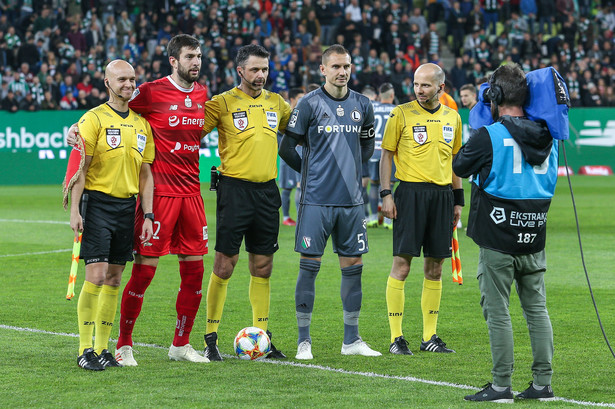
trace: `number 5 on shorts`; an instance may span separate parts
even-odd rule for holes
[[[364,237],[365,233],[361,233],[357,234],[357,240],[359,244],[359,251],[365,251],[367,248],[366,241]]]

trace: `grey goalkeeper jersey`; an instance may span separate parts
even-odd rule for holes
[[[363,130],[373,129],[374,120],[373,107],[368,98],[350,89],[344,98],[334,99],[322,87],[305,95],[291,114],[287,129],[303,146],[301,193],[301,204],[310,205],[339,206],[354,206],[363,204],[361,189],[361,151],[360,140]],[[367,137],[365,131],[362,136]]]

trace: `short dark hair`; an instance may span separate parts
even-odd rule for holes
[[[304,89],[299,87],[295,87],[290,89],[289,92],[288,97],[289,95],[289,99],[293,99],[297,97],[297,95],[303,94],[305,93]]]
[[[239,48],[236,58],[236,66],[244,67],[246,63],[250,56],[255,56],[261,58],[269,58],[270,54],[265,48],[259,45],[255,44],[250,44]]]
[[[391,83],[387,82],[381,84],[378,90],[379,94],[383,94],[389,91],[394,89],[394,87]]]
[[[501,87],[502,95],[502,101],[499,105],[514,106],[523,106],[525,102],[527,94],[527,84],[524,71],[522,69],[517,63],[510,63],[501,66],[492,74],[489,83],[492,85],[497,85]]]
[[[321,87],[319,84],[313,83],[309,83],[307,87],[307,91],[310,92],[315,90]]]
[[[329,47],[323,52],[322,57],[322,61],[323,65],[326,65],[327,60],[331,54],[338,54],[342,55],[345,54],[349,56],[351,56],[350,52],[342,45],[338,44],[334,44]]]
[[[371,96],[376,97],[377,95],[377,93],[374,87],[370,85],[367,85],[363,88],[362,93],[363,94],[367,96]]]
[[[475,94],[477,93],[476,87],[472,84],[469,83],[464,85],[460,88],[460,92],[461,91],[467,90]]]
[[[168,56],[174,57],[175,59],[179,59],[182,47],[186,47],[190,49],[200,49],[200,44],[198,40],[194,37],[190,35],[185,34],[181,34],[173,37],[169,42],[167,46],[167,52]]]

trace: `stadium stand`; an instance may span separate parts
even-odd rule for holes
[[[552,65],[565,77],[570,91],[572,105],[587,107],[615,106],[615,56],[614,52],[615,0],[392,0],[218,0],[0,0],[0,99],[2,108],[10,111],[48,109],[89,109],[107,99],[101,73],[108,62],[117,58],[125,59],[136,67],[138,83],[156,79],[171,73],[165,46],[174,34],[187,33],[196,36],[202,44],[203,60],[200,82],[206,84],[213,95],[239,84],[233,60],[239,47],[252,42],[260,43],[272,53],[269,89],[283,93],[294,87],[321,82],[319,67],[321,49],[335,42],[341,43],[351,51],[354,65],[350,87],[358,91],[367,85],[377,87],[385,82],[393,83],[400,103],[414,99],[411,83],[414,69],[421,63],[434,62],[442,66],[453,86],[452,95],[459,104],[458,90],[464,83],[481,84],[486,76],[501,64],[517,62],[527,71]]]

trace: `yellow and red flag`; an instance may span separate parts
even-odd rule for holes
[[[74,289],[76,281],[77,272],[80,253],[80,248],[82,236],[80,232],[79,236],[74,238],[74,242],[73,246],[71,266],[70,270],[68,286],[66,297],[67,300],[71,300],[74,296]]]
[[[78,134],[77,142],[73,148],[69,157],[66,174],[62,185],[63,191],[63,206],[66,211],[68,204],[68,198],[73,186],[80,176],[85,160],[85,143],[82,137]],[[71,300],[74,296],[74,289],[76,280],[82,235],[80,232],[79,236],[74,238],[71,265],[66,299]]]
[[[452,249],[452,256],[451,260],[452,264],[452,273],[453,281],[461,285],[463,284],[462,270],[460,258],[459,246],[457,229],[456,225],[453,230]]]

